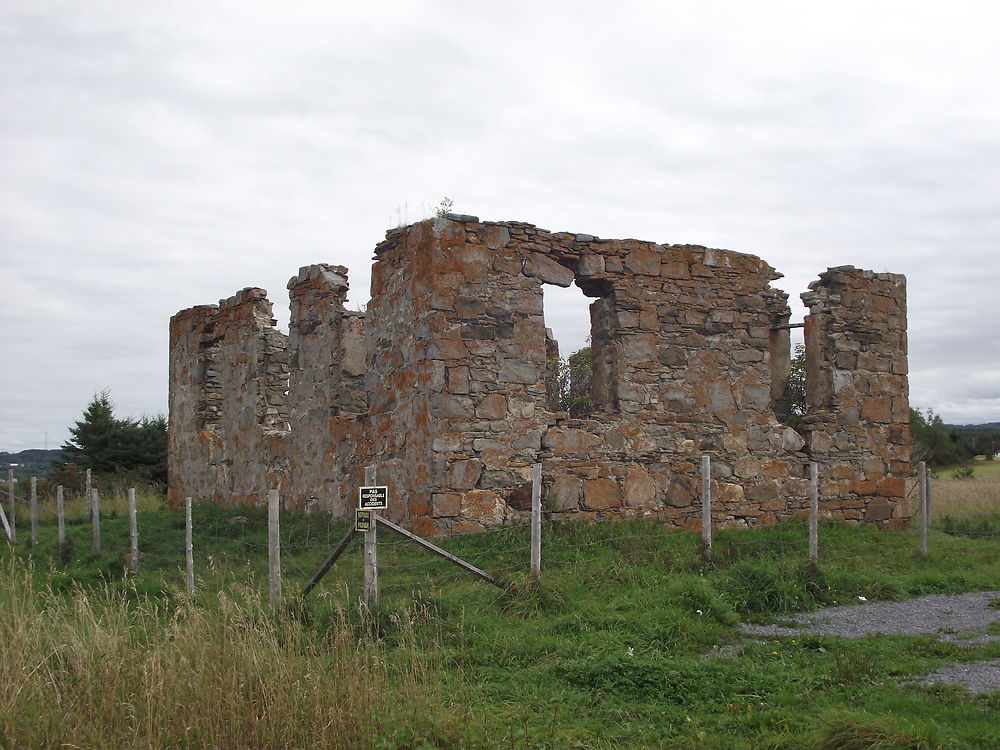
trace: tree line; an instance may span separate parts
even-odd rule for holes
[[[911,407],[910,414],[911,437],[913,448],[913,462],[925,461],[929,467],[938,467],[968,464],[979,454],[984,455],[988,461],[994,458],[994,450],[984,444],[980,447],[954,427],[944,423],[940,416],[929,408],[925,414]]]

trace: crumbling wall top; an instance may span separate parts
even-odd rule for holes
[[[273,326],[270,304],[261,289],[247,288],[218,304],[183,311],[172,318],[172,416],[181,415],[189,432],[197,415],[212,438],[203,486],[215,475],[233,498],[245,496],[262,475],[247,468],[269,455],[268,481],[277,476],[300,508],[322,503],[340,516],[351,508],[351,490],[367,463],[377,464],[380,483],[391,484],[400,498],[387,515],[423,534],[470,531],[503,522],[524,511],[533,462],[542,462],[548,511],[558,517],[595,518],[646,515],[684,527],[697,522],[698,465],[701,454],[713,456],[712,489],[722,524],[765,524],[800,513],[808,501],[808,461],[820,460],[831,511],[849,521],[899,522],[908,512],[900,490],[907,463],[904,279],[843,266],[825,271],[803,297],[812,312],[806,323],[810,412],[800,425],[808,440],[783,423],[790,359],[788,294],[769,284],[782,276],[758,256],[691,244],[670,244],[546,230],[522,221],[482,222],[475,216],[451,214],[388,231],[376,248],[368,313],[346,311],[347,268],[329,264],[304,265],[288,282],[291,314],[287,344]],[[549,389],[557,350],[546,330],[543,299],[546,284],[578,287],[590,298],[591,407],[571,414],[552,404]],[[174,455],[200,461],[191,436],[180,436]],[[252,427],[264,438],[255,443],[244,438]],[[238,471],[251,478],[241,484],[233,479]]]
[[[444,216],[387,231],[385,239],[375,247],[376,258],[393,249],[416,225],[429,226],[434,234],[440,236],[454,222],[465,225],[470,239],[496,251],[505,247],[516,238],[524,249],[554,256],[561,264],[584,276],[599,274],[633,276],[657,276],[682,278],[709,277],[718,274],[750,275],[759,276],[768,281],[782,278],[782,274],[756,255],[686,243],[668,244],[632,239],[603,239],[591,234],[550,231],[525,222],[511,221],[481,221],[475,216],[449,213]],[[580,262],[586,256],[618,256],[624,259],[622,264],[614,263],[601,269],[594,260]],[[567,287],[573,281],[572,277],[558,276],[545,282]],[[686,269],[677,263],[684,258],[694,262]],[[660,255],[658,260],[650,254]]]

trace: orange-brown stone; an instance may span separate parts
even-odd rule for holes
[[[584,481],[584,505],[593,510],[606,510],[621,507],[622,503],[622,493],[616,481],[612,479],[593,479]]]

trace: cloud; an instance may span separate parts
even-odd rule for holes
[[[85,3],[8,1],[0,26],[0,273],[5,282],[2,379],[16,386],[0,394],[0,447],[37,447],[40,433],[63,434],[93,392],[109,385],[122,413],[165,412],[166,326],[171,313],[257,285],[269,289],[279,322],[287,323],[286,280],[303,264],[331,261],[351,267],[352,304],[366,301],[372,249],[390,225],[428,215],[444,194],[463,212],[604,236],[702,244],[758,254],[782,272],[798,316],[797,294],[825,267],[847,263],[909,276],[912,398],[951,419],[1000,420],[996,380],[971,374],[1000,372],[1000,348],[989,329],[1000,225],[993,198],[1000,190],[1000,103],[992,93],[1000,56],[993,39],[1000,7],[988,2],[900,3],[705,2],[693,7],[629,1],[612,10],[598,2],[456,5],[449,2],[336,3],[184,2],[154,5],[102,0]],[[586,336],[586,315],[566,315],[570,338]]]

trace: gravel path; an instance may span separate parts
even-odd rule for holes
[[[1000,601],[1000,591],[951,595],[931,595],[898,602],[868,602],[855,606],[840,606],[797,615],[776,625],[741,625],[740,630],[747,634],[767,637],[796,636],[804,633],[850,637],[860,637],[875,633],[907,635],[934,634],[941,640],[959,644],[974,645],[1000,640],[1000,636],[985,632],[989,625],[1000,622],[1000,609],[990,603]],[[923,683],[961,684],[972,692],[985,693],[1000,691],[1000,659],[982,662],[951,664],[925,677]]]
[[[1000,658],[990,661],[966,663],[952,663],[935,672],[925,676],[921,682],[925,684],[955,684],[964,686],[969,692],[980,694],[992,693],[1000,690]]]

